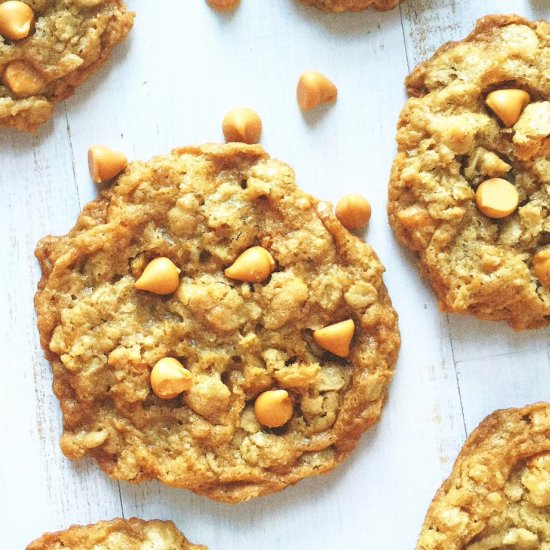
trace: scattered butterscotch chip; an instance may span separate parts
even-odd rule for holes
[[[537,252],[533,257],[532,262],[534,271],[536,276],[546,289],[550,290],[550,248],[546,248]]]
[[[30,33],[34,24],[35,19],[33,9],[25,2],[8,0],[0,5],[0,34],[9,40],[16,41],[26,38]]]
[[[63,531],[47,533],[27,546],[26,550],[121,550],[143,550],[147,549],[168,550],[209,550],[204,546],[191,544],[171,521],[151,520],[145,521],[137,518],[123,519],[108,520],[89,525],[74,525]]]
[[[481,212],[489,217],[497,219],[503,218],[510,215],[517,209],[519,202],[519,195],[514,185],[501,178],[491,178],[481,183],[476,190],[476,202],[478,207]]]
[[[142,274],[135,283],[135,287],[139,290],[144,290],[161,295],[167,295],[175,292],[179,285],[179,275],[181,271],[171,260],[165,257],[158,257],[149,262]]]
[[[192,374],[176,359],[171,357],[167,357],[159,360],[154,366],[151,372],[150,380],[152,389],[156,396],[163,399],[173,399],[190,388],[192,384]]]
[[[314,339],[317,344],[324,349],[340,357],[348,357],[350,352],[350,344],[354,334],[355,326],[353,320],[350,319],[316,330],[313,334]]]
[[[486,103],[502,122],[505,126],[510,127],[516,123],[525,107],[530,103],[530,96],[526,91],[519,89],[501,89],[489,93],[486,99]]]
[[[239,4],[241,0],[206,0],[209,6],[218,11],[227,11],[235,9]]]
[[[278,389],[266,391],[259,395],[256,400],[254,406],[255,415],[259,423],[264,426],[272,428],[280,427],[289,422],[293,415],[293,403],[287,391]]]
[[[302,74],[299,79],[296,92],[298,105],[301,109],[305,111],[309,110],[323,103],[331,102],[336,100],[338,92],[336,86],[326,77],[320,73],[315,71],[307,71]]]
[[[335,209],[335,215],[342,225],[348,229],[357,229],[367,226],[371,216],[371,206],[368,200],[360,195],[354,194],[350,194],[342,197],[338,202]]]
[[[247,282],[259,283],[267,280],[275,268],[275,262],[271,254],[265,249],[259,246],[255,246],[246,250],[240,255],[237,258],[233,264],[225,270],[225,275],[229,278]]]
[[[121,173],[126,167],[128,163],[128,159],[123,153],[111,150],[103,146],[96,145],[91,147],[88,152],[88,163],[90,175],[95,183],[104,183],[113,179]]]
[[[2,77],[2,81],[10,90],[14,94],[21,99],[40,94],[44,89],[46,85],[46,79],[33,66],[26,61],[22,60],[18,60],[10,62],[5,69]]]
[[[222,127],[223,132],[226,142],[240,142],[248,144],[253,144],[258,143],[261,135],[262,127],[262,122],[258,114],[252,109],[244,107],[234,109],[227,113],[223,120]]]

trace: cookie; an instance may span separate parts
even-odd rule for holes
[[[75,227],[64,237],[44,237],[35,251],[44,272],[35,301],[42,346],[53,367],[55,393],[61,402],[64,430],[60,446],[69,459],[93,456],[105,472],[116,479],[138,482],[153,478],[221,501],[238,502],[279,490],[306,477],[330,471],[350,454],[363,432],[378,420],[394,370],[399,341],[397,318],[381,278],[384,269],[372,249],[342,227],[326,205],[297,189],[292,168],[269,157],[259,145],[230,144],[182,148],[148,162],[135,162],[81,214]],[[242,268],[256,263],[258,270]]]
[[[318,8],[328,12],[361,11],[371,7],[381,11],[391,10],[404,0],[300,0],[304,3]]]
[[[110,550],[114,549],[135,550],[142,550],[146,548],[162,550],[208,550],[205,546],[191,544],[176,527],[173,522],[156,520],[146,521],[135,518],[129,519],[116,519],[85,526],[73,526],[64,531],[46,534],[29,544],[26,550],[59,550],[63,549],[76,550]]]
[[[463,41],[446,44],[429,60],[417,67],[405,80],[409,98],[399,118],[397,139],[398,151],[391,174],[388,209],[390,222],[399,240],[417,254],[422,272],[434,288],[443,311],[475,315],[482,319],[507,321],[514,329],[530,329],[548,325],[550,318],[550,206],[547,188],[550,182],[550,25],[545,21],[531,22],[516,16],[495,15],[480,19],[472,33]]]
[[[133,25],[133,14],[126,11],[126,6],[122,0],[29,0],[25,3],[34,11],[34,23],[27,38],[10,40],[0,31],[0,126],[7,126],[26,131],[34,131],[51,117],[55,104],[71,96],[81,83],[107,61],[114,47],[126,38]]]
[[[501,410],[492,414],[483,421],[467,440],[455,463],[451,474],[438,491],[428,511],[416,550],[511,550],[546,549],[550,547],[550,404],[538,403],[524,408]]]

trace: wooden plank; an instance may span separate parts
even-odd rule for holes
[[[2,442],[0,485],[0,515],[4,526],[1,547],[6,548],[24,548],[29,541],[44,531],[64,527],[67,523],[95,520],[99,517],[121,514],[118,487],[86,463],[74,467],[62,455],[58,443],[61,432],[59,405],[51,390],[51,371],[42,354],[34,319],[33,296],[41,273],[33,255],[34,248],[39,238],[48,233],[63,233],[71,226],[78,211],[77,192],[74,181],[65,117],[62,108],[54,123],[33,137],[6,130],[0,131],[0,216],[2,227],[0,234],[0,248],[5,256],[0,265],[0,278],[2,290],[0,294],[2,347],[4,374],[0,388],[0,435]]]

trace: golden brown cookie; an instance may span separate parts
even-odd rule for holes
[[[36,251],[44,272],[35,301],[42,343],[54,373],[54,391],[61,401],[64,427],[61,448],[73,460],[90,454],[112,478],[138,482],[153,478],[223,501],[236,502],[277,491],[308,476],[330,471],[350,454],[363,432],[378,420],[393,373],[399,344],[397,318],[382,281],[383,267],[370,247],[345,230],[332,214],[329,206],[298,190],[291,167],[269,158],[260,146],[231,145],[182,148],[147,162],[132,162],[121,177],[85,208],[74,228],[64,237],[44,237]],[[246,270],[233,264],[242,253],[256,246],[246,262],[260,260],[260,270]],[[165,357],[153,378],[159,395],[182,394],[171,399],[159,399],[151,389],[151,369]],[[162,386],[162,380],[171,377],[183,385]],[[239,275],[253,275],[260,282],[241,282]],[[265,395],[253,409],[258,396],[274,389],[277,393]],[[160,294],[134,288],[139,277],[139,287],[153,289]],[[153,284],[161,273],[166,285]]]
[[[32,8],[35,22],[28,37],[18,40],[10,40],[0,33],[0,126],[7,126],[27,131],[34,131],[51,117],[55,104],[71,96],[79,85],[108,59],[113,48],[127,36],[133,24],[133,14],[126,11],[126,6],[122,0],[27,0],[26,4]]]
[[[467,440],[455,463],[451,474],[438,491],[428,511],[416,550],[547,550],[550,546],[550,404],[538,403],[524,408],[501,410],[492,414],[483,421]]]
[[[116,519],[109,521],[102,521],[92,525],[82,526],[73,526],[66,530],[54,533],[48,533],[28,545],[26,550],[168,550],[208,550],[205,546],[191,544],[176,527],[173,522],[156,520],[146,521],[135,518],[129,519]]]
[[[422,272],[433,286],[443,311],[471,314],[484,319],[507,321],[515,329],[534,328],[549,324],[550,318],[550,223],[548,186],[550,179],[550,25],[544,21],[530,22],[519,17],[498,15],[480,19],[472,33],[463,41],[444,45],[432,58],[419,66],[405,80],[410,97],[400,116],[397,135],[398,151],[391,174],[388,209],[390,222],[399,240],[417,253]]]
[[[325,11],[332,12],[361,11],[371,7],[381,11],[389,10],[395,7],[404,0],[299,0],[304,3],[316,7]]]

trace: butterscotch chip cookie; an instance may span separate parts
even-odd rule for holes
[[[116,519],[85,526],[73,526],[66,530],[54,533],[48,533],[28,545],[26,550],[167,550],[207,550],[206,546],[196,545],[189,542],[171,521],[162,521],[158,520],[146,521],[135,518],[129,519]]]
[[[133,14],[126,11],[126,6],[122,0],[29,0],[25,3],[34,11],[34,22],[28,37],[18,40],[10,40],[0,32],[0,126],[7,126],[27,131],[34,131],[51,117],[55,104],[71,96],[79,85],[108,59],[113,48],[127,36],[133,24]],[[11,10],[6,17],[14,17]]]
[[[550,546],[550,404],[539,403],[524,408],[500,410],[487,417],[467,440],[455,463],[451,474],[438,491],[428,511],[416,550],[547,550]]]
[[[331,213],[331,207],[298,190],[291,167],[269,158],[260,146],[230,145],[181,148],[147,163],[133,162],[116,182],[85,208],[74,228],[64,237],[45,237],[36,252],[44,272],[35,301],[42,344],[54,369],[54,391],[61,401],[64,426],[61,448],[73,460],[90,454],[112,478],[138,482],[153,478],[223,501],[236,502],[276,491],[305,477],[327,472],[348,457],[364,431],[378,420],[393,373],[399,342],[397,319],[382,281],[383,267],[370,247],[345,230]],[[175,276],[181,278],[175,291],[166,294],[162,278]],[[150,386],[152,368],[157,395]]]
[[[321,9],[325,11],[333,12],[356,11],[361,11],[371,7],[381,11],[390,10],[404,0],[300,0],[304,3]]]
[[[516,329],[528,329],[548,325],[550,318],[550,279],[544,275],[550,271],[550,263],[546,264],[550,232],[549,196],[550,164],[550,25],[544,21],[530,22],[518,16],[498,16],[481,18],[472,33],[463,41],[444,45],[432,58],[419,66],[405,80],[410,97],[400,116],[397,135],[398,151],[391,174],[388,209],[390,222],[399,240],[417,253],[422,271],[435,289],[442,310],[470,314],[488,320],[505,320]]]

